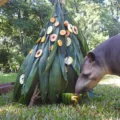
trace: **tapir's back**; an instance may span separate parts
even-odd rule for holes
[[[117,35],[105,41],[96,47],[93,52],[94,52],[95,55],[98,61],[101,57],[104,61],[105,59],[105,61],[107,65],[111,70],[112,73],[115,74],[120,75],[120,34]],[[101,62],[100,60],[99,62]]]

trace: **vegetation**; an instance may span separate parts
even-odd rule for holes
[[[99,85],[94,89],[96,96],[100,96],[92,99],[84,99],[76,106],[69,105],[65,105],[61,103],[60,104],[44,105],[35,106],[31,108],[29,108],[19,103],[12,102],[12,98],[13,92],[10,93],[5,95],[1,95],[0,98],[0,119],[3,120],[9,119],[10,120],[16,119],[21,120],[31,119],[40,120],[38,119],[45,120],[43,119],[52,120],[64,120],[68,119],[75,120],[89,120],[87,119],[94,120],[116,120],[120,118],[120,102],[119,93],[120,95],[119,87],[108,84],[109,85]],[[110,79],[120,79],[113,76],[106,76],[104,79],[104,83],[106,80],[106,82]],[[0,73],[0,81],[2,77],[3,78],[4,75],[3,74],[1,75]],[[10,76],[14,79],[15,79],[15,76],[13,75]],[[8,79],[9,81],[9,76]]]
[[[13,82],[15,81],[16,77],[17,74],[15,73],[6,74],[0,73],[0,84],[4,83]]]
[[[0,8],[0,51],[4,50],[9,51],[9,56],[7,62],[5,66],[9,66],[12,71],[16,71],[14,67],[18,68],[21,63],[28,52],[31,48],[38,37],[39,36],[39,32],[46,22],[51,14],[52,8],[53,10],[53,5],[48,1],[51,1],[53,4],[55,0],[35,0],[36,1],[30,0],[13,0],[15,1],[10,1],[6,4]],[[94,47],[104,40],[117,34],[120,32],[120,21],[119,17],[120,13],[120,2],[117,0],[111,1],[113,0],[68,0],[65,4],[65,6],[69,12],[78,23],[78,26],[83,29],[82,30],[86,37],[89,45],[90,50],[94,49]],[[4,64],[1,62],[0,60],[0,64]]]
[[[53,8],[52,4],[47,0],[11,0],[0,8],[0,71],[2,67],[2,72],[9,72],[11,71],[16,72],[19,67],[27,54],[35,42],[39,35],[39,32],[42,28],[48,19],[50,15]],[[79,102],[81,103],[76,106],[60,104],[47,105],[47,104],[36,106],[29,108],[19,103],[12,102],[13,92],[11,92],[8,94],[0,96],[0,119],[4,120],[9,119],[11,120],[16,119],[20,120],[23,119],[53,119],[57,120],[62,119],[64,120],[69,119],[78,119],[86,120],[91,119],[104,120],[108,120],[112,119],[113,120],[120,119],[120,99],[119,97],[120,91],[118,86],[111,84],[113,85],[98,85],[94,90],[96,97],[92,99],[84,99]],[[66,8],[73,17],[78,24],[78,27],[82,28],[82,30],[86,38],[89,45],[90,51],[101,42],[108,38],[120,33],[120,1],[116,0],[68,0],[65,4]],[[13,73],[11,74],[6,74],[0,73],[0,83],[5,83],[14,81],[17,75]],[[113,79],[113,77],[109,77],[104,79],[104,81],[108,81],[109,78]],[[54,0],[49,0],[53,3],[54,3]]]
[[[14,69],[19,67],[23,60],[26,55],[31,48],[38,37],[39,36],[39,32],[45,23],[51,13],[52,8],[50,3],[46,2],[43,0],[37,0],[35,3],[28,0],[24,1],[25,0],[18,1],[20,0],[14,0],[16,1],[11,1],[0,8],[0,49],[0,54],[2,50],[7,51],[5,52],[9,53],[9,58],[8,56],[6,61],[6,57],[4,58],[6,62],[6,64],[3,64],[0,60],[0,64],[4,65],[1,67],[4,67],[9,66],[9,67],[12,71],[16,71]],[[1,57],[1,53],[0,55]]]

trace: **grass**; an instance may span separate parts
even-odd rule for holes
[[[80,101],[80,104],[76,105],[76,106],[60,104],[45,105],[35,106],[31,108],[29,108],[26,106],[19,103],[12,102],[12,92],[9,93],[5,95],[1,95],[0,98],[0,120],[120,120],[120,89],[118,85],[111,83],[114,85],[108,84],[104,84],[105,81],[109,81],[109,79],[117,79],[114,77],[108,76],[104,78],[104,79],[94,90],[94,92],[100,97],[96,97],[92,99],[89,99],[87,98]],[[10,74],[7,80],[10,81],[14,80],[16,75],[14,74]],[[0,75],[0,81],[2,77],[4,80],[4,74]],[[7,81],[2,81],[5,82]]]
[[[0,85],[2,83],[6,83],[15,81],[16,75],[16,73],[6,74],[4,74],[0,72]]]

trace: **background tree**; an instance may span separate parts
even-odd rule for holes
[[[18,1],[20,0],[15,0],[6,4],[0,8],[0,36],[1,44],[4,44],[2,43],[7,42],[7,46],[5,45],[7,48],[8,45],[9,53],[11,53],[10,61],[15,61],[19,64],[21,64],[21,60],[22,61],[24,56],[26,56],[28,52],[31,48],[38,37],[39,33],[39,32],[48,18],[49,18],[49,14],[51,13],[52,7],[51,9],[51,4],[49,4],[49,2],[42,0],[38,0],[34,1],[30,0],[24,0]],[[7,61],[10,63],[12,62]],[[0,49],[2,49],[1,47]]]
[[[55,0],[20,0],[22,1],[16,0],[9,0],[9,2],[0,8],[0,44],[5,41],[9,45],[4,45],[4,47],[10,46],[7,49],[9,48],[9,52],[13,56],[9,58],[14,58],[14,61],[19,65],[30,49],[36,40],[39,34],[39,32],[48,19],[51,12],[52,11]],[[101,42],[108,38],[120,33],[120,17],[119,19],[120,11],[120,1],[118,0],[66,0],[68,1],[63,0],[65,1],[65,5],[69,13],[71,13],[73,17],[77,22],[79,28],[82,28],[83,33],[84,33],[88,43],[91,50]],[[20,60],[18,60],[18,55],[19,57]]]

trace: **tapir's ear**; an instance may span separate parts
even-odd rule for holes
[[[87,56],[90,60],[91,62],[94,61],[95,61],[95,54],[93,52],[89,52]]]

